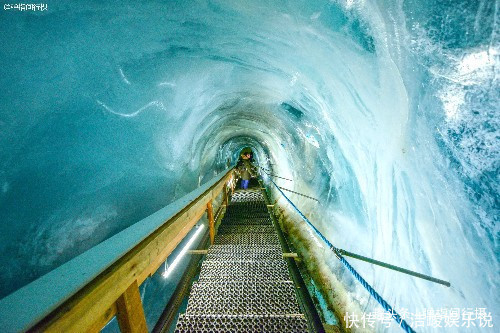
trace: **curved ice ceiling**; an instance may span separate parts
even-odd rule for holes
[[[0,297],[5,295],[193,189],[222,168],[238,149],[249,144],[257,150],[260,162],[270,157],[276,173],[295,178],[294,189],[314,193],[323,201],[314,222],[337,246],[450,280],[454,287],[447,289],[360,264],[358,268],[395,307],[417,308],[464,307],[498,309],[498,264],[498,62],[498,1],[489,1],[307,1],[218,1],[117,2],[49,1],[46,13],[0,12],[0,29],[2,74],[0,78],[0,162],[1,278]],[[317,209],[304,201],[301,208],[310,213]]]

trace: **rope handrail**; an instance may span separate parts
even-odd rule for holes
[[[416,333],[405,320],[375,291],[372,286],[365,281],[361,276],[349,263],[342,255],[340,249],[336,247],[332,244],[328,240],[309,220],[296,206],[285,194],[277,184],[271,179],[269,179],[272,183],[283,196],[292,206],[306,223],[313,229],[316,233],[328,246],[334,253],[335,255],[353,275],[385,310],[390,313],[392,318],[400,325],[402,329],[408,333]]]
[[[280,187],[280,189],[296,194],[303,197],[311,199],[318,202],[319,204],[319,200],[313,197],[306,195],[303,194],[286,188]]]
[[[294,181],[291,179],[287,178],[273,174],[269,173],[271,172],[271,170],[264,168],[259,165],[257,165],[258,167],[259,168],[263,170],[267,174],[272,177],[283,179],[289,181]]]

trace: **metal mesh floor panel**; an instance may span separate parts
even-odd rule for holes
[[[294,285],[290,282],[253,283],[246,281],[237,281],[239,282],[218,283],[194,283],[188,303],[186,314],[219,314],[242,315],[254,315],[277,314],[281,315],[290,314],[300,314],[300,309],[295,297]]]
[[[215,254],[207,254],[206,260],[216,261],[220,260],[221,261],[245,261],[268,260],[277,260],[282,259],[282,253],[277,253],[273,251],[268,253],[252,253],[236,254],[229,252],[223,252]]]
[[[275,234],[275,230],[273,226],[271,225],[221,225],[218,230],[218,234],[242,233],[249,233],[253,234],[258,233],[262,233]]]
[[[229,281],[251,279],[257,280],[280,281],[289,281],[290,279],[288,269],[286,262],[283,260],[253,261],[232,262],[222,261],[211,261],[205,260],[202,264],[199,281],[208,280],[219,280],[223,279]]]
[[[229,211],[225,213],[225,218],[230,219],[236,219],[243,218],[250,219],[257,218],[255,219],[269,218],[269,214],[268,212],[254,211],[240,211],[236,212],[232,211]]]
[[[176,333],[190,333],[195,332],[218,333],[240,333],[261,332],[280,333],[284,332],[295,333],[303,333],[308,332],[307,327],[307,322],[303,315],[295,316],[237,316],[215,315],[193,315],[181,314],[175,330]]]
[[[272,225],[272,221],[269,217],[253,218],[231,218],[225,217],[222,221],[222,225]]]
[[[236,233],[232,234],[226,234],[218,235],[215,239],[215,244],[220,245],[231,244],[252,245],[256,245],[273,244],[279,245],[279,240],[276,234],[254,233],[255,234],[247,233]]]
[[[249,202],[242,202],[236,203],[230,202],[232,203],[228,206],[228,210],[231,212],[239,211],[243,209],[248,210],[264,212],[268,212],[267,207],[267,206],[264,202],[258,201],[251,201]]]
[[[247,245],[212,245],[208,250],[208,254],[214,254],[230,252],[236,255],[240,255],[248,253],[267,253],[274,252],[282,255],[281,246],[271,245],[262,245],[257,246]]]
[[[257,201],[264,202],[264,197],[260,191],[249,190],[245,191],[243,190],[239,190],[241,191],[237,191],[232,195],[231,200],[232,203],[246,202]]]

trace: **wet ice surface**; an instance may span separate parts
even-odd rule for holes
[[[190,191],[223,169],[228,157],[234,160],[239,149],[250,144],[256,151],[259,164],[270,158],[274,173],[295,181],[279,180],[279,184],[320,198],[320,209],[308,201],[291,196],[318,227],[336,246],[451,281],[450,289],[357,262],[352,263],[395,308],[416,309],[450,307],[466,308],[487,307],[497,318],[498,301],[492,295],[498,294],[498,87],[498,4],[494,1],[457,1],[453,4],[416,1],[312,1],[299,3],[256,1],[250,3],[220,1],[91,4],[80,0],[67,3],[48,1],[49,10],[42,13],[0,11],[2,75],[0,97],[0,250],[0,296],[6,295]],[[364,309],[377,306],[359,285],[343,277],[348,295]],[[331,270],[336,270],[335,258],[325,255],[323,259]]]

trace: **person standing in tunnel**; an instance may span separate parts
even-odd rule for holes
[[[252,164],[252,152],[250,148],[244,148],[240,154],[240,158],[237,165],[237,171],[241,178],[241,189],[247,189],[251,178],[257,176],[257,171],[256,167]]]

